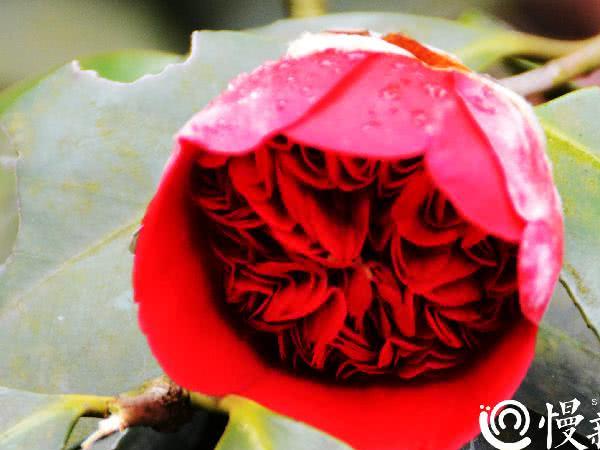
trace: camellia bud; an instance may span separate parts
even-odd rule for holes
[[[176,148],[144,221],[135,259],[135,295],[140,304],[140,321],[153,349],[168,374],[186,387],[213,394],[238,393],[330,432],[360,449],[454,448],[475,434],[478,411],[474,406],[464,417],[454,417],[449,409],[441,415],[451,424],[417,438],[415,433],[427,427],[411,416],[408,408],[418,408],[420,420],[434,397],[477,393],[482,397],[464,401],[466,405],[511,396],[524,375],[532,356],[535,331],[552,293],[562,261],[562,214],[544,148],[544,137],[530,107],[519,97],[488,79],[469,71],[456,58],[399,35],[378,36],[335,32],[306,36],[291,44],[287,55],[235,80],[224,93],[191,119],[178,135]],[[370,423],[365,431],[358,420]]]

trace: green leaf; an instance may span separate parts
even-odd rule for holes
[[[581,413],[590,418],[595,416],[597,408],[592,404],[591,399],[598,398],[598,386],[597,381],[600,370],[600,347],[595,336],[586,326],[577,308],[562,285],[558,285],[551,303],[538,333],[535,358],[516,396],[520,400],[529,408],[543,415],[546,411],[545,404],[577,398],[581,400]]]
[[[0,118],[0,125],[10,139],[2,142],[2,152],[20,155],[17,167],[21,222],[13,255],[0,276],[0,341],[15,343],[0,352],[0,381],[6,385],[49,392],[81,391],[90,393],[122,391],[160,373],[138,328],[130,284],[132,258],[128,251],[129,241],[153,193],[172,146],[171,137],[186,120],[223,89],[231,78],[281,54],[284,45],[265,38],[234,32],[203,32],[195,35],[193,54],[185,63],[169,67],[158,75],[147,76],[131,84],[112,82],[70,64],[47,77],[19,98]]]
[[[167,65],[181,61],[181,56],[158,51],[140,50],[128,50],[90,56],[79,60],[79,66],[83,69],[96,71],[99,76],[115,81],[130,82],[144,75],[158,73]],[[17,233],[19,220],[18,215],[16,173],[16,164],[17,156],[8,142],[8,137],[2,128],[0,131],[0,210],[4,212],[0,220],[0,269],[12,252]],[[7,109],[23,94],[37,85],[47,74],[20,82],[0,92],[0,114]]]
[[[2,414],[0,414],[0,449],[5,450],[62,450],[65,443],[73,426],[84,410],[81,406],[71,401],[68,397],[43,395],[0,387],[0,405],[2,405]]]
[[[548,150],[553,163],[555,180],[563,202],[566,230],[565,262],[563,267],[562,278],[573,298],[590,327],[600,337],[600,185],[600,129],[597,125],[597,118],[600,111],[600,88],[591,88],[572,93],[537,108],[537,113],[545,129],[548,140]]]
[[[252,401],[236,396],[228,396],[221,401],[221,405],[229,414],[229,421],[222,437],[215,450],[272,450],[276,449],[297,450],[350,450],[349,446],[309,426],[274,413]]]

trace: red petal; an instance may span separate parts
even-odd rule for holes
[[[562,262],[563,228],[559,197],[553,183],[550,167],[544,148],[544,137],[531,109],[524,100],[497,85],[473,75],[456,72],[454,76],[457,92],[474,122],[484,134],[502,175],[508,196],[515,212],[528,222],[522,237],[518,266],[521,308],[526,316],[537,323],[548,305]],[[486,176],[485,165],[476,164],[469,174],[456,172],[451,175],[457,178],[467,175],[472,181],[461,182],[462,188],[440,180],[440,186],[445,190],[453,190],[455,205],[464,212],[465,207],[472,210],[474,222],[482,225],[486,221],[486,205],[496,210],[495,217],[503,216],[504,200],[497,205],[488,203],[477,194],[469,196],[460,195],[470,190],[469,186],[481,185]],[[456,153],[462,158],[473,151],[473,147],[464,147],[462,152]],[[486,226],[482,227],[488,231],[495,230]],[[461,167],[455,162],[454,167]]]
[[[428,299],[440,305],[449,307],[466,305],[464,304],[477,301],[482,298],[482,290],[480,284],[476,277],[468,277],[440,286],[424,295]]]
[[[312,344],[312,365],[315,367],[323,367],[329,346],[341,330],[347,313],[346,306],[343,295],[338,291],[333,291],[329,300],[322,308],[305,319],[301,326],[301,331],[303,335],[303,341]]]
[[[550,300],[562,266],[563,248],[563,240],[562,217],[557,213],[553,220],[533,222],[526,227],[519,252],[518,263],[519,300],[523,314],[536,324],[540,322]]]
[[[323,248],[330,252],[333,261],[348,263],[354,261],[359,255],[367,235],[369,224],[370,198],[368,192],[364,190],[346,193],[336,190],[316,190],[302,183],[291,175],[279,169],[278,174],[278,184],[281,194],[282,200],[290,215],[314,241],[319,242]],[[284,239],[281,245],[287,245]]]
[[[244,391],[244,395],[270,408],[319,428],[347,442],[358,450],[388,450],[409,449],[432,450],[455,450],[479,433],[478,419],[481,404],[492,406],[498,402],[512,397],[525,375],[533,356],[537,328],[525,320],[521,320],[486,354],[473,364],[440,380],[418,383],[357,387],[320,383],[315,380],[297,377],[284,371],[272,370],[261,380]]]
[[[399,279],[418,294],[425,294],[440,286],[466,277],[478,270],[479,266],[462,254],[454,246],[424,247],[418,247],[400,239],[393,239],[392,244],[392,261],[395,272]]]
[[[284,132],[297,142],[340,153],[377,158],[406,158],[422,154],[429,140],[425,127],[419,122],[425,111],[444,100],[431,98],[426,87],[432,83],[449,86],[449,79],[447,73],[430,69],[417,60],[404,56],[384,54],[370,54],[362,65],[341,83],[308,114]],[[322,59],[327,57],[316,55]]]
[[[371,306],[373,299],[373,295],[371,287],[371,282],[367,273],[368,268],[359,267],[355,270],[351,271],[344,287],[344,293],[348,311],[348,317],[353,320],[357,329],[360,330],[364,329],[363,320],[366,312]]]
[[[283,205],[272,197],[272,186],[275,171],[273,167],[263,171],[259,171],[258,157],[264,152],[256,152],[256,162],[253,155],[249,155],[242,157],[232,158],[229,167],[229,175],[234,187],[246,200],[250,206],[262,219],[268,225],[273,228],[289,231],[293,228],[294,223],[288,215]]]
[[[241,76],[231,84],[229,89],[193,117],[179,133],[179,138],[217,153],[236,154],[245,152],[255,148],[282,129],[298,120],[356,68],[361,66],[368,55],[363,52],[347,53],[331,50],[297,59],[285,59],[262,66],[253,72]]]
[[[293,275],[289,274],[287,275],[289,279],[287,286],[282,286],[278,291],[274,293],[272,298],[262,315],[265,321],[270,322],[281,322],[295,320],[308,315],[314,312],[325,303],[328,297],[328,292],[327,279],[325,273],[313,273],[305,272],[305,279],[302,283],[295,281]]]
[[[549,219],[557,204],[557,197],[553,185],[549,162],[544,149],[544,135],[530,106],[521,98],[491,81],[484,80],[480,76],[457,72],[454,74],[456,91],[474,122],[484,134],[492,153],[498,164],[512,203],[518,214],[527,221]],[[474,170],[480,176],[484,176],[479,170]]]
[[[454,241],[459,237],[460,228],[454,226],[442,229],[429,227],[423,221],[422,213],[427,195],[434,189],[430,179],[423,171],[413,174],[406,184],[402,191],[395,201],[391,211],[391,218],[398,231],[401,236],[414,244],[422,246],[435,246],[449,243]]]
[[[242,334],[237,331],[222,313],[223,304],[222,295],[215,284],[220,275],[213,273],[214,261],[210,260],[208,245],[203,240],[201,223],[191,221],[194,208],[190,195],[190,173],[195,156],[179,147],[173,154],[168,164],[157,193],[148,208],[137,243],[133,278],[135,299],[140,303],[139,314],[140,326],[147,336],[151,349],[164,369],[174,381],[189,388],[210,394],[219,395],[236,392],[262,375],[265,370],[264,364]]]
[[[431,147],[426,154],[425,163],[437,187],[448,196],[458,211],[468,220],[489,233],[512,242],[519,242],[525,222],[516,212],[507,191],[506,182],[502,169],[493,150],[481,131],[470,117],[466,108],[456,104],[453,114],[446,114],[443,129],[433,137]]]

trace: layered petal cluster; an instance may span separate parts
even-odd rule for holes
[[[175,150],[145,218],[136,253],[134,273],[135,298],[140,302],[140,323],[166,372],[185,387],[213,394],[238,393],[330,432],[360,449],[455,448],[477,433],[478,405],[510,398],[522,379],[532,358],[536,330],[556,282],[562,259],[562,217],[539,126],[526,102],[490,81],[470,72],[454,59],[396,34],[381,38],[356,34],[310,35],[290,46],[290,55],[237,78],[222,95],[194,117],[178,135]],[[439,428],[431,431],[427,415],[435,413]]]

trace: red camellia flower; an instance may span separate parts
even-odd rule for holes
[[[562,216],[545,151],[543,134],[527,103],[488,79],[469,71],[452,57],[395,34],[381,38],[363,33],[308,35],[291,45],[287,56],[236,79],[224,93],[189,121],[177,137],[175,149],[144,220],[135,255],[134,284],[141,325],[159,362],[175,381],[190,389],[215,395],[240,394],[288,416],[315,426],[362,450],[457,448],[477,434],[480,405],[492,405],[513,395],[525,374],[533,356],[537,326],[551,296],[562,261]]]

